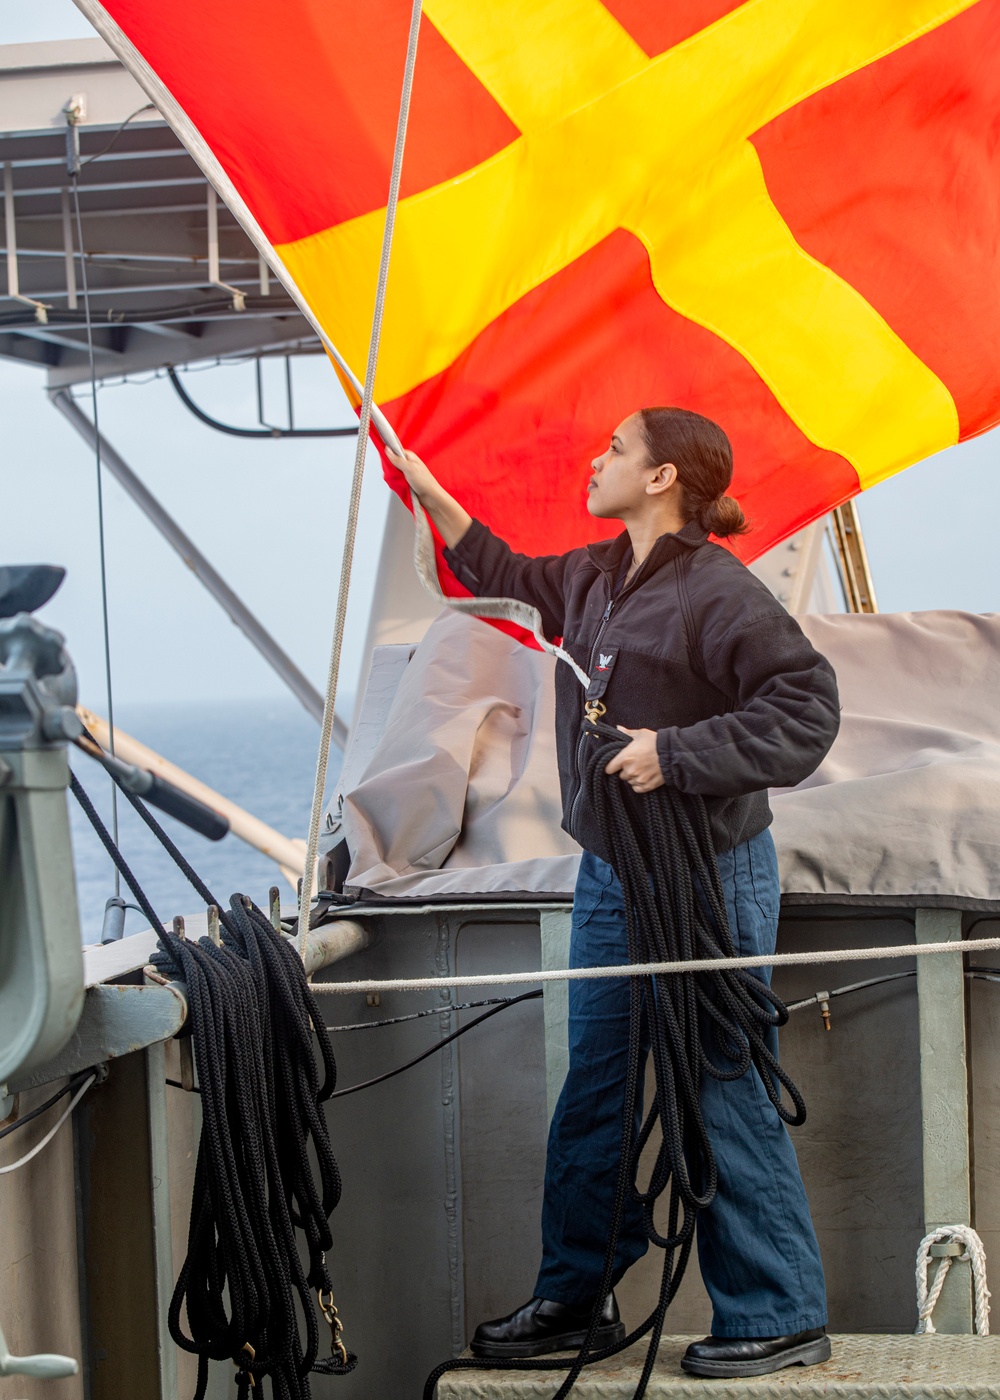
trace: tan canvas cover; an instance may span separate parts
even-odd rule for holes
[[[877,616],[838,615],[801,618],[804,629],[837,670],[843,709],[841,733],[818,773],[798,788],[771,794],[783,894],[797,901],[941,905],[990,909],[1000,906],[1000,616],[941,611]],[[444,613],[437,619],[403,671],[382,734],[361,774],[343,796],[343,826],[353,858],[347,885],[383,896],[418,898],[570,893],[579,851],[561,829],[553,727],[553,662],[476,620]]]

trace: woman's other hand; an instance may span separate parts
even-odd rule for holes
[[[606,765],[605,772],[609,775],[617,774],[638,793],[653,791],[665,782],[660,765],[657,747],[657,732],[650,729],[631,729],[618,725],[620,731],[631,737],[631,741]]]

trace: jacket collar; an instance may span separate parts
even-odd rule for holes
[[[678,533],[667,533],[657,539],[644,565],[643,572],[655,569],[685,549],[693,550],[706,543],[708,535],[695,520],[690,520]],[[602,572],[613,573],[618,569],[626,552],[630,547],[630,538],[627,530],[623,530],[617,537],[588,545],[587,550],[591,559]]]

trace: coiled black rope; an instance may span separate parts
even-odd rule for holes
[[[620,1165],[602,1279],[583,1347],[575,1359],[464,1358],[443,1363],[427,1377],[424,1400],[431,1400],[440,1376],[453,1369],[569,1370],[554,1400],[567,1396],[585,1365],[609,1358],[649,1334],[649,1346],[633,1400],[642,1400],[653,1369],[667,1309],[675,1296],[691,1254],[698,1211],[710,1206],[717,1188],[717,1169],[699,1100],[703,1075],[733,1081],[754,1067],[779,1115],[791,1125],[805,1121],[805,1107],[801,1096],[766,1045],[768,1031],[787,1022],[787,1010],[766,983],[747,969],[632,977],[629,1040]],[[679,961],[736,955],[704,800],[667,786],[638,795],[617,777],[604,774],[608,762],[629,740],[610,725],[585,722],[577,750],[584,798],[592,803],[605,849],[623,888],[630,962]],[[647,1237],[665,1252],[659,1294],[653,1313],[618,1345],[594,1349],[603,1303],[611,1289],[616,1251],[625,1204],[629,1195],[641,1204]],[[643,1027],[648,1031],[655,1083],[653,1101],[637,1136],[634,1130],[635,1112],[641,1107]],[[638,1184],[639,1158],[658,1128],[661,1137],[647,1184]],[[665,1232],[654,1222],[654,1208],[667,1193]],[[792,1110],[782,1103],[782,1088],[789,1094]]]
[[[344,1346],[326,1256],[334,1241],[328,1219],[340,1199],[341,1184],[321,1105],[336,1089],[336,1067],[328,1033],[295,948],[275,931],[266,915],[242,895],[233,895],[228,916],[220,911],[221,943],[183,939],[164,926],[74,774],[71,789],[159,938],[160,948],[152,961],[164,974],[185,981],[194,1056],[200,1084],[203,1124],[197,1160],[187,1252],[167,1314],[171,1336],[180,1347],[199,1356],[195,1400],[205,1400],[209,1360],[229,1361],[237,1367],[237,1393],[244,1398],[263,1376],[270,1376],[274,1400],[310,1400],[309,1373],[346,1374],[357,1362]],[[320,1360],[316,1304],[330,1327],[330,1354]],[[301,1263],[296,1231],[303,1234],[309,1266]],[[155,832],[159,825],[135,798],[140,813]],[[313,1044],[315,1032],[322,1069],[322,1082]],[[304,1320],[305,1342],[301,1336],[299,1312]]]
[[[169,1327],[176,1343],[199,1356],[198,1400],[204,1397],[209,1359],[234,1361],[240,1395],[263,1376],[271,1376],[274,1400],[307,1400],[309,1371],[344,1374],[357,1362],[341,1345],[326,1255],[333,1242],[328,1218],[339,1201],[341,1184],[321,1105],[335,1090],[336,1066],[322,1017],[294,948],[277,934],[261,909],[234,895],[221,946],[204,937],[196,943],[167,933],[155,964],[186,983],[203,1114],[187,1252],[169,1308]],[[314,1294],[332,1326],[330,1358],[317,1363],[319,1341]],[[295,1230],[304,1236],[309,1267],[301,1264]],[[301,1342],[297,1305],[305,1320],[306,1342]],[[315,1031],[322,1068],[322,1083],[313,1049]],[[310,1163],[310,1145],[317,1163],[318,1178]]]

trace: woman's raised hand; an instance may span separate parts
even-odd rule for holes
[[[429,504],[435,493],[435,487],[440,491],[439,485],[430,470],[415,452],[404,450],[401,454],[386,446],[385,453],[390,462],[403,474],[412,492],[425,504]]]
[[[403,475],[413,495],[417,497],[436,527],[446,546],[450,548],[457,544],[465,534],[472,522],[471,516],[440,484],[423,461],[412,451],[397,453],[387,446],[385,450],[387,458]]]

